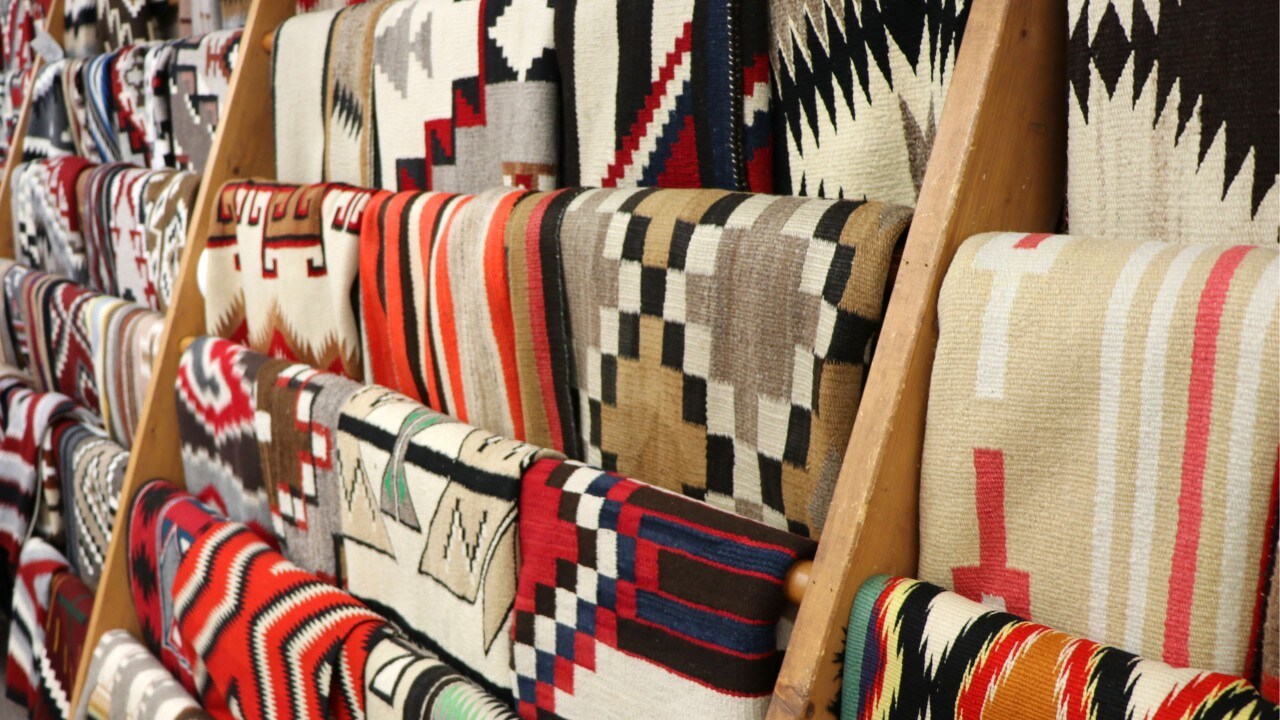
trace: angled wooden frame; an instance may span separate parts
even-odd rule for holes
[[[1048,231],[1055,227],[1064,197],[1066,152],[1066,4],[1060,0],[974,0],[912,225],[825,528],[767,716],[771,720],[838,717],[845,630],[854,596],[864,580],[877,573],[912,576],[917,570],[919,475],[928,391],[937,334],[936,304],[942,279],[958,245],[970,235],[993,230]]]
[[[21,163],[31,106],[35,80],[44,66],[43,59],[37,56],[33,62],[33,70],[28,84],[24,89],[22,102],[14,128],[0,181],[0,258],[15,258],[11,197],[12,191],[12,176],[17,166]],[[64,0],[51,0],[43,29],[61,46],[63,39],[65,21],[63,7]]]
[[[271,86],[271,56],[257,39],[274,32],[277,26],[295,12],[295,0],[252,0],[219,125],[202,178],[158,352],[136,432],[117,511],[74,688],[73,698],[81,697],[93,651],[100,637],[109,630],[123,628],[137,636],[140,631],[129,585],[127,562],[127,527],[131,500],[139,488],[153,478],[164,478],[183,485],[174,385],[184,340],[204,333],[204,301],[197,284],[197,267],[216,208],[217,193],[227,180],[239,177],[271,177],[274,173],[273,133],[263,131],[272,127]]]

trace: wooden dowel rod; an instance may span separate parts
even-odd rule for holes
[[[803,560],[798,562],[789,570],[784,583],[784,594],[790,604],[799,605],[803,599],[810,583],[813,564],[813,560]]]
[[[179,355],[184,354],[188,348],[192,345],[196,338],[192,336],[184,337],[179,341]]]

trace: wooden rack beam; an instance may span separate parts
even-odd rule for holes
[[[16,258],[11,199],[13,174],[22,158],[29,119],[35,80],[44,65],[43,59],[38,56],[33,60],[32,73],[23,90],[22,102],[10,141],[0,181],[0,258]],[[51,0],[44,22],[44,29],[54,41],[61,45],[63,40],[65,22],[63,8],[63,0]]]
[[[1055,228],[1065,192],[1067,8],[1062,0],[974,0],[905,251],[813,569],[813,576],[800,608],[768,714],[770,720],[833,718],[839,713],[840,667],[847,621],[854,596],[865,579],[878,573],[912,576],[917,570],[919,473],[929,380],[937,337],[936,303],[942,279],[959,243],[977,233],[997,230],[1050,231]]]
[[[218,191],[227,180],[242,177],[270,177],[274,175],[273,134],[261,130],[272,126],[271,89],[271,58],[257,42],[246,41],[271,32],[294,12],[295,3],[290,0],[252,0],[236,64],[200,186],[158,353],[136,432],[113,529],[77,675],[73,697],[81,697],[93,651],[103,632],[124,627],[136,636],[140,632],[128,580],[126,531],[132,497],[142,485],[153,478],[164,478],[183,486],[174,387],[183,340],[204,334],[204,303],[197,284],[197,265],[215,216]]]

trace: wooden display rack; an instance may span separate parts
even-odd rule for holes
[[[843,631],[857,587],[875,572],[913,576],[917,563],[919,470],[929,381],[937,331],[936,302],[943,275],[960,242],[973,234],[994,230],[1046,231],[1055,228],[1065,184],[1067,18],[1065,2],[1044,0],[971,0],[970,15],[915,215],[817,557],[794,568],[787,582],[788,596],[801,604],[769,713],[770,720],[828,718],[838,715]],[[197,263],[213,223],[218,190],[229,178],[274,176],[271,94],[271,40],[278,25],[294,13],[294,0],[253,0],[217,133],[201,183],[151,382],[144,402],[72,697],[81,696],[93,649],[104,632],[120,627],[138,635],[138,622],[128,582],[126,531],[133,494],[151,478],[165,478],[183,485],[174,388],[180,356],[190,339],[205,333],[203,299],[196,282]],[[27,92],[0,187],[0,256],[13,257],[9,179],[20,157],[31,97]],[[62,0],[52,0],[46,27],[56,40],[62,37]]]
[[[252,0],[236,62],[212,147],[204,170],[158,352],[133,443],[118,508],[78,671],[73,697],[80,698],[93,652],[102,633],[121,627],[138,636],[138,621],[129,585],[127,562],[127,527],[131,500],[139,488],[153,478],[164,478],[183,486],[174,386],[184,341],[205,333],[203,298],[197,284],[197,264],[215,218],[217,194],[227,179],[274,176],[271,91],[271,56],[256,39],[273,34],[278,25],[294,13],[295,0]]]
[[[1055,229],[1064,197],[1066,152],[1066,2],[1045,0],[972,0],[969,16],[911,229],[822,537],[769,710],[768,720],[838,717],[846,623],[856,591],[868,577],[880,573],[912,577],[917,570],[919,477],[929,383],[937,335],[937,300],[941,282],[960,242],[975,234],[994,230],[1049,231]]]

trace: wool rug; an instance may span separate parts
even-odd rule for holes
[[[1266,560],[1275,550],[1274,519],[1280,421],[1280,377],[1270,371],[1280,339],[1280,250],[1005,233],[978,236],[962,244],[943,283],[921,473],[920,578],[1031,620],[1172,665],[1245,675],[1250,639],[1260,632],[1260,599],[1265,596]]]
[[[176,604],[177,574],[181,564],[195,542],[205,530],[218,523],[219,518],[213,511],[190,495],[164,480],[152,480],[137,490],[131,504],[126,532],[130,591],[138,617],[141,638],[151,653],[187,691],[196,694],[196,660],[189,647],[191,639],[180,631]],[[227,572],[221,579],[234,582],[238,577]],[[243,654],[248,645],[240,645],[236,650]]]
[[[58,454],[58,471],[63,483],[62,493],[68,498],[69,517],[66,528],[66,552],[73,572],[91,589],[98,586],[113,530],[130,451],[105,435],[104,431],[88,423],[80,422],[75,424],[62,436]]]
[[[563,289],[563,299],[543,298],[542,307],[561,311],[546,321],[562,324],[573,350],[571,385],[573,407],[558,409],[561,417],[576,415],[578,436],[588,463],[695,497],[743,516],[814,538],[820,535],[847,445],[883,314],[893,251],[909,225],[911,209],[878,203],[761,196],[717,190],[592,190],[572,199],[554,223],[541,219],[539,245],[525,251],[560,260],[541,264],[541,274],[564,273],[541,291]],[[536,274],[529,273],[529,295],[536,291]]]
[[[374,42],[374,31],[380,16],[393,0],[367,0],[343,9],[335,16],[330,31],[330,42],[324,75],[324,181],[349,183],[361,188],[373,186],[373,87],[372,69]],[[408,57],[406,47],[402,52]]]
[[[36,76],[31,90],[32,96],[22,156],[23,160],[34,160],[75,154],[76,148],[71,133],[71,126],[64,90],[64,73],[70,61],[63,60],[42,66]]]
[[[145,61],[148,45],[127,45],[114,52],[109,65],[111,128],[117,149],[112,158],[139,167],[149,167],[152,149],[147,143],[148,124],[144,106],[149,89],[146,85]]]
[[[622,4],[570,0],[555,3],[555,48],[562,82],[563,182],[565,186],[715,188],[771,193],[773,184],[772,129],[769,113],[768,7],[765,0],[647,0]]]
[[[143,58],[143,74],[141,106],[146,145],[148,149],[148,166],[153,169],[177,168],[174,147],[170,87],[170,78],[175,50],[175,42],[162,42],[145,46]]]
[[[374,186],[402,190],[438,190],[475,194],[501,185],[547,190],[557,186],[560,136],[559,111],[559,79],[553,31],[554,5],[546,0],[504,0],[498,1],[402,0],[388,6],[378,19],[371,59],[373,78]]]
[[[219,192],[217,222],[201,256],[206,325],[211,334],[235,340],[261,352],[353,378],[364,378],[354,304],[363,209],[373,192],[338,184],[298,186],[254,181],[232,181]]]
[[[770,54],[779,110],[776,168],[779,193],[843,198],[853,191],[890,202],[915,206],[969,13],[969,0],[950,0],[943,2],[868,0],[847,4],[841,0],[776,0],[769,2]]]
[[[524,422],[507,267],[504,257],[505,232],[513,211],[524,194],[518,191],[492,190],[477,196],[408,192],[375,196],[366,210],[360,243],[361,307],[366,344],[366,367],[369,380],[403,393],[428,406],[504,436],[522,439]]]
[[[43,273],[33,271],[26,266],[8,259],[0,259],[3,275],[0,279],[0,287],[3,291],[4,302],[0,304],[0,315],[3,321],[0,331],[0,342],[3,346],[4,361],[0,368],[7,367],[20,371],[30,368],[29,347],[27,337],[27,322],[25,306],[22,300],[25,288],[30,280],[42,277]]]
[[[1069,0],[1068,5],[1067,226],[1073,234],[1117,239],[1146,238],[1191,242],[1274,244],[1280,240],[1280,54],[1280,7],[1266,0],[1231,3],[1167,3],[1154,0]]]
[[[1256,666],[1255,682],[1264,698],[1274,703],[1280,703],[1280,563],[1275,555],[1280,555],[1280,546],[1271,557],[1272,572],[1261,638],[1255,638],[1252,650],[1254,657],[1261,660],[1246,663]],[[1272,537],[1276,537],[1275,526],[1270,529]],[[1272,518],[1273,522],[1277,519],[1273,512]]]
[[[296,15],[282,22],[276,30],[272,64],[272,95],[275,167],[275,178],[281,182],[302,183],[317,183],[325,179],[326,109],[329,103],[325,96],[327,77],[326,59],[330,53],[330,40],[338,9]]]
[[[419,648],[400,636],[388,625],[370,624],[361,628],[367,637],[352,636],[344,646],[344,653],[361,650],[367,658],[363,667],[365,716],[369,720],[398,720],[405,718],[457,717],[478,720],[515,720],[516,716],[507,704],[486,692],[433,655]],[[362,640],[363,648],[356,644]]]
[[[62,45],[69,58],[85,58],[102,52],[102,46],[97,37],[98,7],[98,0],[64,0],[63,6],[64,22]]]
[[[44,633],[47,643],[47,660],[42,666],[40,679],[42,700],[48,712],[42,714],[32,712],[33,717],[69,718],[74,707],[72,695],[95,599],[94,591],[69,570],[53,575],[50,587],[50,606],[45,618]]]
[[[170,4],[169,0],[97,0],[97,17],[96,36],[104,51],[112,51],[131,45],[175,36],[177,22],[177,7]]]
[[[210,717],[148,650],[125,630],[114,629],[104,633],[95,647],[83,690],[74,715],[74,720],[105,720],[128,717],[134,720],[206,720]]]
[[[225,521],[212,524],[195,537],[177,570],[172,605],[187,655],[194,665],[201,704],[213,716],[226,716],[232,708],[237,716],[268,718],[311,717],[359,718],[363,716],[363,657],[342,651],[348,637],[364,625],[386,622],[354,598],[293,565],[242,525]],[[354,667],[339,662],[343,657],[357,661]]]
[[[36,510],[31,526],[32,535],[49,539],[65,552],[66,533],[63,481],[59,471],[59,454],[63,438],[70,430],[84,421],[74,416],[64,416],[53,420],[39,441],[36,458],[37,495]]]
[[[154,363],[159,354],[161,336],[164,325],[164,314],[108,296],[103,296],[101,304],[96,306],[97,313],[90,316],[90,341],[93,348],[99,399],[98,412],[104,426],[115,440],[125,446],[131,446],[152,374]]]
[[[23,104],[23,100],[29,78],[27,74],[19,71],[6,70],[0,72],[0,160],[7,161],[20,109]]]
[[[343,549],[348,590],[407,630],[410,637],[494,693],[510,698],[511,609],[516,590],[517,502],[522,472],[539,457],[559,455],[491,434],[434,411],[396,392],[368,385],[343,405],[336,436],[336,462],[341,471]]]
[[[88,87],[86,83],[89,82],[88,69],[92,58],[79,58],[70,60],[66,65],[63,80],[63,92],[67,109],[69,130],[75,149],[74,153],[95,164],[102,163],[102,157],[92,133],[90,124]]]
[[[36,58],[31,46],[37,22],[43,24],[43,17],[46,8],[42,3],[30,0],[4,0],[0,5],[0,64],[4,69],[20,72],[32,67]]]
[[[648,717],[764,718],[782,658],[778,625],[785,609],[784,579],[796,561],[813,556],[816,543],[643,483],[572,462],[542,460],[524,474],[520,499],[520,576],[514,623],[514,676],[519,714],[524,718],[561,717],[567,720]]]
[[[109,52],[89,59],[83,70],[86,105],[87,131],[97,149],[97,155],[101,162],[108,163],[122,160],[116,139],[114,121],[114,99],[112,95],[112,66],[116,56],[116,52]]]
[[[1023,620],[923,582],[880,575],[867,580],[857,594],[849,620],[843,677],[841,716],[845,720],[868,718],[977,717],[992,720],[1061,717],[1088,717],[1100,720],[1176,717],[1257,719],[1278,717],[1275,706],[1265,702],[1245,680],[1228,675],[1173,667]]]
[[[17,581],[14,588],[10,618],[6,671],[6,694],[9,699],[26,708],[33,717],[49,717],[43,711],[47,709],[50,698],[44,698],[42,691],[42,673],[48,667],[50,650],[45,632],[45,622],[50,610],[52,580],[55,574],[68,570],[67,561],[58,550],[40,537],[32,537],[23,544],[17,571]]]
[[[259,374],[277,374],[292,363],[252,352],[233,342],[201,336],[182,354],[175,385],[178,426],[186,487],[194,495],[230,519],[248,525],[264,538],[274,537],[271,507],[264,486],[256,417],[257,412],[256,397]]]
[[[230,80],[238,57],[241,34],[240,30],[224,30],[197,37],[176,41],[171,65],[168,72],[168,94],[170,103],[174,162],[172,166],[200,174],[204,170],[230,86]]]
[[[26,311],[31,320],[29,333],[31,369],[42,391],[63,393],[86,409],[99,408],[99,392],[96,380],[95,359],[88,326],[88,305],[101,295],[65,279],[53,278],[45,282],[34,282],[25,295]]]
[[[127,203],[129,197],[117,180],[121,175],[140,170],[125,163],[112,162],[92,167],[87,174],[83,188],[82,215],[84,227],[83,233],[86,247],[87,284],[94,289],[113,296],[121,295],[118,280],[116,255],[117,233],[112,232],[113,210],[118,199]]]
[[[12,196],[13,234],[17,260],[29,267],[64,276],[83,284],[89,279],[86,241],[81,226],[81,205],[78,198],[77,188],[80,176],[92,167],[85,159],[72,155],[53,159],[24,162],[16,167],[12,176]]]

